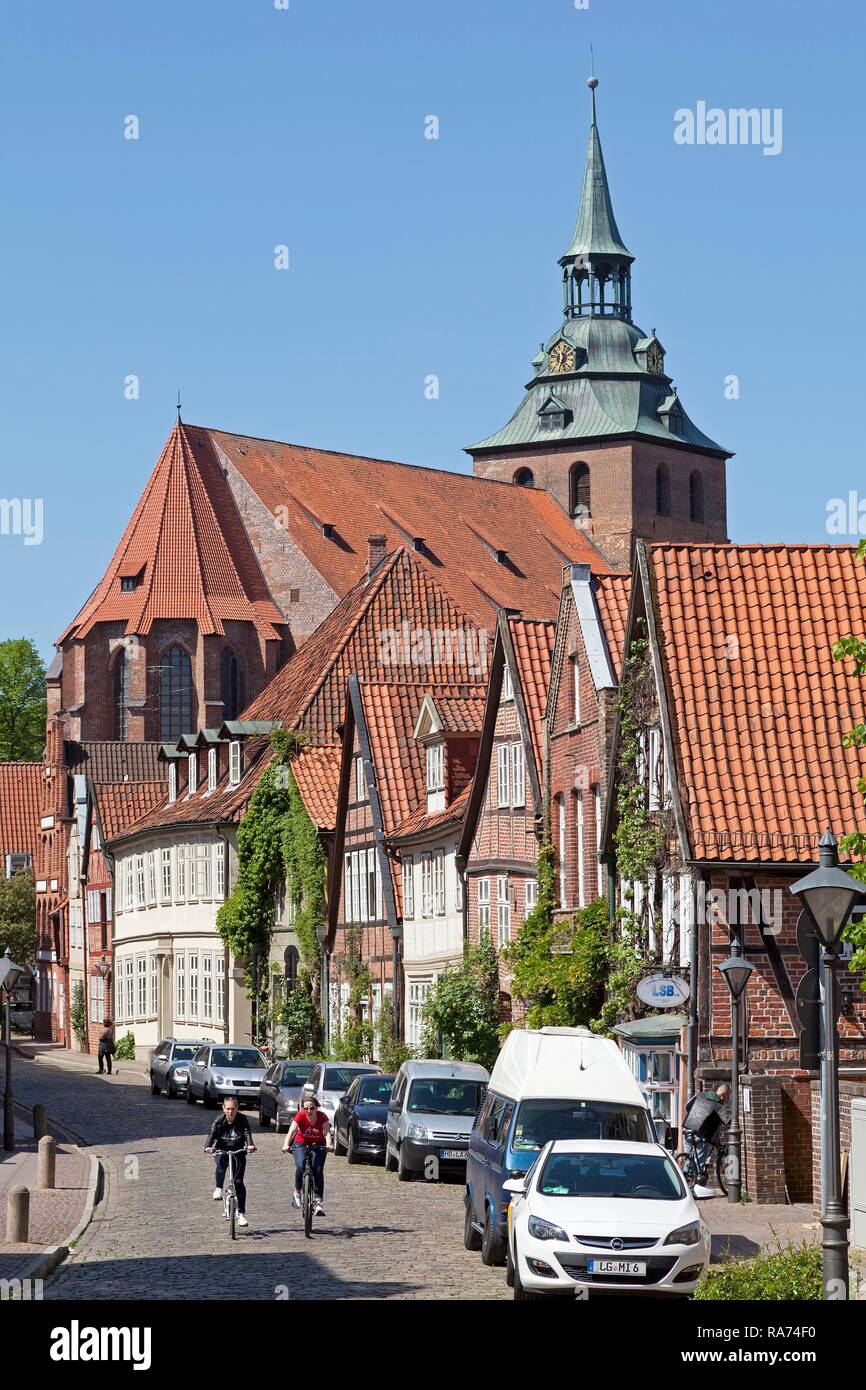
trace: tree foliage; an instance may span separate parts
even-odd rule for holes
[[[24,637],[0,642],[0,762],[13,761],[37,761],[41,758],[45,740],[46,712],[45,683],[45,668],[32,641]]]
[[[466,944],[462,963],[446,968],[437,979],[423,1010],[423,1047],[426,1055],[433,1057],[444,1055],[457,1059],[479,1063],[489,1069],[495,1060],[499,1044],[499,983],[498,956],[487,932],[483,932],[477,945]]]
[[[14,874],[11,878],[0,877],[0,954],[9,949],[16,964],[31,966],[35,959],[35,888],[32,874],[28,871]]]

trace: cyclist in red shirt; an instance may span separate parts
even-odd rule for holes
[[[323,1204],[324,1184],[323,1172],[326,1156],[326,1147],[330,1126],[327,1116],[319,1109],[315,1096],[305,1096],[302,1107],[295,1115],[282,1148],[283,1152],[293,1150],[296,1167],[293,1206],[300,1209],[303,1168],[307,1146],[312,1149],[312,1163],[315,1192],[314,1215],[325,1215]]]

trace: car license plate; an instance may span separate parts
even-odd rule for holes
[[[639,1276],[646,1276],[646,1262],[633,1260],[590,1258],[587,1263],[588,1272],[594,1274],[616,1276],[620,1275]]]
[[[440,1159],[445,1160],[461,1160],[467,1157],[466,1151],[461,1149],[440,1149]]]

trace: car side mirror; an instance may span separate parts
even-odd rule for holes
[[[516,1195],[521,1195],[525,1193],[526,1188],[525,1178],[511,1178],[502,1183],[502,1191]]]
[[[348,1094],[343,1094],[339,1099],[339,1104],[349,1104],[349,1099]]]

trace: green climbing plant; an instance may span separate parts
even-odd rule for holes
[[[334,958],[335,975],[348,982],[347,1018],[343,1019],[343,1008],[337,1011],[331,1043],[331,1054],[336,1061],[364,1061],[372,1055],[375,1033],[372,1022],[363,1017],[362,1006],[365,1000],[369,1004],[372,977],[361,955],[361,928],[347,924],[344,935],[345,954]]]
[[[81,980],[74,984],[70,1006],[70,1025],[74,1036],[81,1047],[86,1045],[88,1034],[85,985]]]
[[[848,970],[861,975],[860,988],[866,991],[866,919],[861,919],[846,926],[843,938],[852,944],[852,954]],[[853,676],[862,680],[866,674],[866,640],[849,634],[833,643],[832,654],[836,661],[853,660]],[[850,856],[853,862],[847,868],[856,877],[866,882],[866,833],[855,831],[841,837],[839,847],[843,854]],[[845,748],[863,750],[866,746],[866,724],[859,722],[843,736],[842,743]],[[857,559],[861,562],[866,561],[866,540],[860,540],[857,549]],[[866,805],[866,777],[860,777],[855,784]]]
[[[484,931],[476,945],[466,944],[461,964],[446,968],[439,976],[424,1007],[422,1049],[425,1056],[434,1057],[445,1055],[461,1060],[477,1062],[489,1069],[495,1060],[499,1047],[499,972],[498,955],[492,944],[489,933]]]

